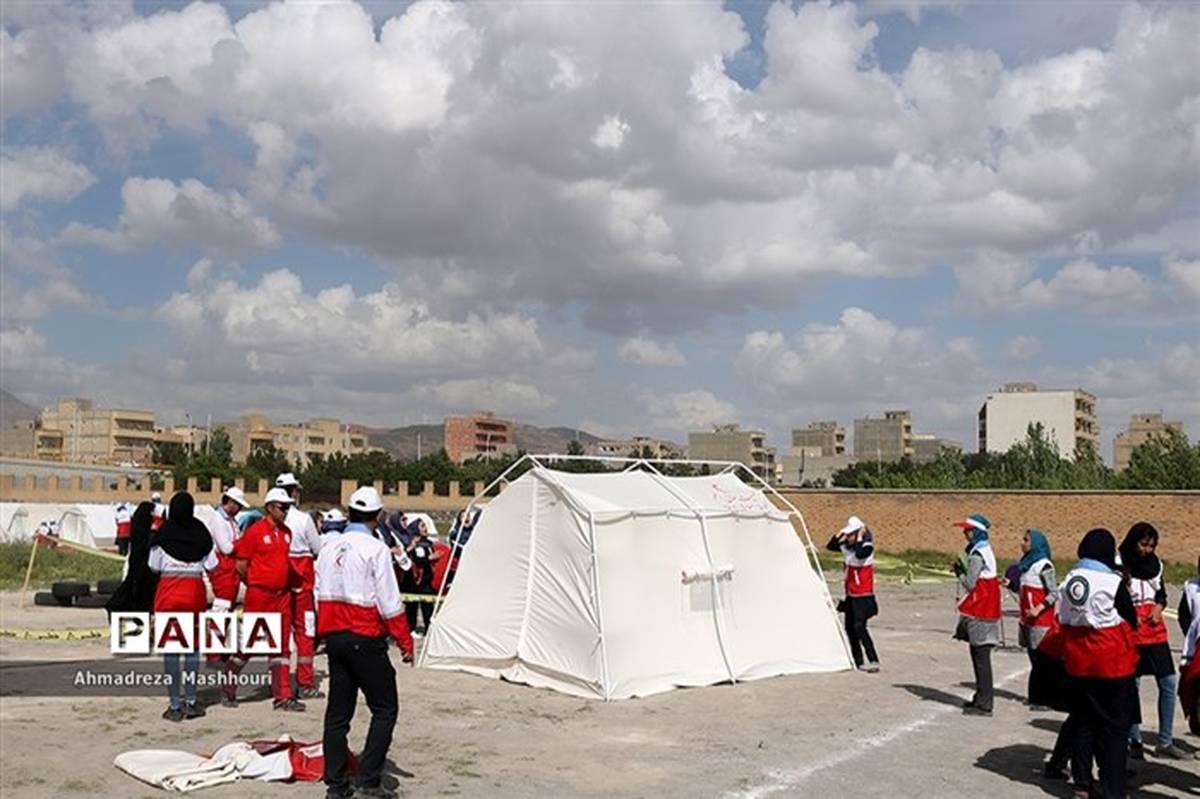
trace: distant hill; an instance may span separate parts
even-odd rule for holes
[[[442,425],[411,425],[392,429],[374,428],[364,428],[371,446],[377,447],[402,460],[415,460],[418,456],[418,434],[420,441],[420,454],[428,455],[444,447],[444,430]],[[569,442],[577,439],[584,447],[601,439],[587,432],[565,427],[540,428],[535,426],[518,424],[514,432],[516,446],[523,451],[534,453],[566,453]]]
[[[18,423],[32,421],[36,418],[40,411],[39,409],[22,401],[17,397],[6,390],[0,389],[0,428],[7,428]]]

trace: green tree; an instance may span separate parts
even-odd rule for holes
[[[1132,489],[1191,490],[1200,489],[1200,443],[1191,446],[1183,432],[1169,428],[1164,434],[1155,435],[1133,450],[1129,466],[1121,476],[1120,485]]]
[[[232,453],[233,447],[231,439],[227,431],[223,427],[219,427],[212,432],[204,448],[204,453],[213,458],[215,462],[227,466],[232,463]]]
[[[577,440],[574,439],[568,442],[566,454],[574,456],[581,456],[585,454],[583,445]]]

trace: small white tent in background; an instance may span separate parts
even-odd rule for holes
[[[23,504],[12,502],[0,502],[0,539],[6,542],[27,540],[31,537],[33,532],[28,509]]]
[[[421,666],[464,671],[606,700],[644,696],[682,687],[756,679],[785,674],[851,669],[847,647],[827,587],[790,520],[797,513],[778,510],[759,489],[747,485],[728,470],[712,477],[667,478],[639,460],[638,469],[618,473],[578,474],[551,470],[529,455],[535,465],[489,503],[461,561],[452,589],[433,621],[422,652]]]
[[[114,545],[116,534],[116,506],[107,504],[77,504],[64,511],[58,520],[57,534],[61,539],[94,548],[106,547]]]

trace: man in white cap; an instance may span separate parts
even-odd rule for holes
[[[304,711],[306,706],[294,697],[290,676],[291,585],[292,581],[289,551],[292,536],[285,522],[288,510],[293,504],[291,497],[281,487],[269,490],[264,500],[265,516],[250,526],[234,545],[236,568],[246,585],[243,607],[246,613],[276,613],[281,617],[281,652],[269,659],[274,709],[286,711]],[[225,668],[227,675],[239,674],[249,658],[245,654],[230,656]],[[236,682],[230,678],[223,687],[223,705],[236,707]]]
[[[327,797],[369,799],[396,795],[381,785],[382,772],[398,715],[398,697],[395,672],[388,653],[388,638],[395,640],[401,650],[403,662],[413,662],[413,641],[387,546],[373,536],[383,504],[378,492],[370,486],[356,489],[349,501],[349,522],[343,534],[329,540],[316,561],[316,579],[318,634],[324,642],[329,666],[329,695],[324,722],[323,745]],[[348,732],[361,689],[371,713],[371,722],[357,769],[357,788],[352,787],[346,771]]]
[[[218,566],[208,574],[214,595],[213,611],[230,611],[236,601],[240,583],[233,554],[235,543],[240,536],[240,529],[236,519],[238,513],[250,507],[242,490],[236,486],[230,486],[224,490],[221,500],[206,522],[217,552]]]
[[[874,673],[879,670],[878,656],[873,642],[867,629],[867,621],[878,613],[878,606],[874,594],[874,550],[873,535],[862,520],[856,516],[851,516],[841,530],[831,538],[826,547],[829,551],[842,553],[844,568],[844,598],[839,605],[844,614],[844,624],[856,667],[864,669],[864,649],[866,654],[865,671]]]
[[[151,494],[151,501],[153,504],[153,508],[151,526],[152,531],[157,532],[162,526],[166,519],[168,507],[162,501],[162,496],[160,492],[156,491]]]
[[[292,588],[292,630],[296,645],[296,673],[300,697],[306,699],[324,696],[316,686],[314,664],[316,624],[314,596],[314,559],[321,548],[321,539],[312,518],[299,508],[302,485],[293,473],[282,473],[275,479],[276,487],[287,492],[293,503],[289,508],[285,522],[291,533],[290,555],[293,579]]]

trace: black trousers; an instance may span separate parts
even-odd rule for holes
[[[993,674],[991,662],[992,645],[978,646],[969,646],[976,687],[975,695],[972,701],[977,708],[987,711],[993,711],[994,693]]]
[[[1077,717],[1069,713],[1059,729],[1051,756],[1047,765],[1054,770],[1065,769],[1071,759],[1071,750],[1079,725]],[[1086,768],[1089,774],[1091,767],[1090,758]]]
[[[878,663],[878,656],[872,639],[867,628],[868,619],[855,614],[850,609],[844,615],[845,627],[855,665],[859,667],[863,666],[863,655],[865,650],[867,660],[871,663]]]
[[[1072,681],[1071,713],[1078,721],[1072,736],[1071,757],[1072,778],[1077,787],[1084,788],[1091,786],[1091,763],[1094,756],[1099,772],[1099,794],[1106,799],[1123,799],[1126,795],[1126,762],[1128,733],[1135,716],[1134,709],[1138,698],[1133,677],[1115,679],[1081,678]]]
[[[331,788],[344,789],[349,783],[346,773],[347,737],[356,708],[358,692],[362,691],[371,714],[371,719],[365,746],[358,764],[358,786],[375,787],[380,785],[384,763],[389,749],[398,715],[398,697],[395,672],[388,656],[388,640],[384,638],[369,638],[346,632],[338,632],[325,637],[329,674],[327,707],[324,720],[323,749],[325,760],[324,782]]]
[[[116,544],[118,552],[121,556],[127,556],[130,548],[130,538],[116,538]]]
[[[427,631],[433,614],[434,602],[421,602],[405,601],[404,605],[406,617],[410,631],[415,631],[419,608],[424,623],[424,627]]]

